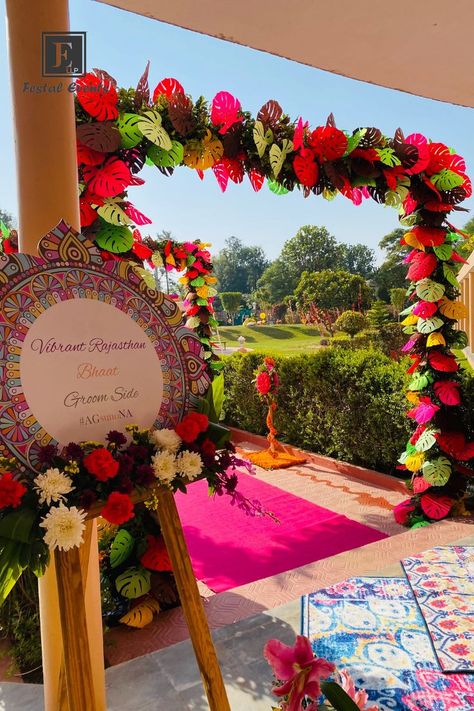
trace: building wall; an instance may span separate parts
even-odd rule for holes
[[[461,287],[461,294],[460,299],[467,307],[469,311],[468,315],[465,319],[461,319],[459,326],[461,330],[465,331],[468,337],[469,341],[468,347],[464,351],[473,368],[474,366],[474,251],[470,256],[467,264],[464,265],[460,271],[458,277]]]

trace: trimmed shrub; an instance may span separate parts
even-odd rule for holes
[[[325,348],[310,354],[276,358],[280,384],[275,422],[282,440],[302,448],[356,464],[388,472],[393,472],[410,432],[410,423],[404,415],[408,405],[403,392],[407,382],[406,363],[399,364],[376,350],[346,350],[336,348]],[[255,369],[261,364],[264,354],[250,353],[228,357],[224,366],[226,389],[225,411],[226,423],[259,434],[265,434],[265,407],[258,397],[253,382]]]
[[[368,326],[368,322],[364,314],[354,311],[348,310],[350,311],[344,311],[337,319],[335,323],[336,328],[352,336],[354,336]]]

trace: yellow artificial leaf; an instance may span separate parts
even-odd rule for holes
[[[438,308],[439,308],[440,313],[450,319],[456,320],[457,319],[466,318],[468,315],[468,309],[464,303],[456,301],[452,301],[443,296]]]
[[[208,298],[209,295],[209,291],[207,286],[203,286],[196,288],[196,292],[199,298],[203,298],[204,299]]]
[[[183,276],[178,278],[178,282],[184,285],[187,285],[189,281],[189,279],[187,276]]]
[[[163,267],[163,259],[159,251],[155,251],[152,255],[151,260],[152,262],[155,267],[159,268]]]
[[[203,242],[199,242],[198,245],[199,250],[202,250],[207,249],[207,248],[212,246],[212,243]]]
[[[162,119],[160,114],[156,111],[151,110],[144,113],[141,119],[137,124],[137,127],[145,137],[153,143],[166,151],[170,151],[172,148],[172,142],[170,137],[166,131],[162,126]]]
[[[426,344],[427,347],[432,347],[446,344],[446,342],[445,338],[443,334],[439,332],[429,333]]]
[[[405,465],[408,470],[412,472],[415,472],[421,469],[425,459],[425,455],[424,452],[415,452],[415,453],[408,455],[405,461]]]
[[[206,283],[211,284],[216,284],[217,282],[217,277],[211,275],[207,275],[203,278],[205,279]]]
[[[138,266],[134,266],[135,271],[139,274],[149,289],[156,289],[156,284],[154,274],[148,269]]]
[[[154,615],[160,613],[160,606],[156,599],[151,597],[149,597],[130,609],[130,611],[120,618],[119,622],[128,626],[140,629],[143,628],[153,620]]]
[[[420,401],[420,397],[418,393],[414,391],[410,391],[406,392],[406,397],[408,401],[414,405],[418,405]]]
[[[165,261],[166,263],[171,265],[175,267],[176,265],[176,261],[173,255],[173,254],[170,253],[167,257],[166,255]]]
[[[404,240],[406,244],[416,249],[420,250],[425,251],[425,247],[417,238],[414,232],[407,232],[404,236]]]
[[[254,141],[260,158],[262,158],[265,153],[266,149],[273,141],[273,132],[269,127],[266,131],[262,122],[257,120],[254,125],[253,134]]]
[[[273,173],[275,178],[277,178],[283,166],[285,160],[287,156],[293,149],[293,141],[286,139],[284,139],[281,147],[276,144],[272,145],[269,152],[270,163],[272,167]]]
[[[187,142],[184,147],[184,156],[183,160],[184,164],[191,168],[198,170],[205,170],[210,168],[223,157],[224,149],[222,142],[218,138],[214,137],[209,129],[208,129],[203,140],[192,139]]]
[[[125,213],[121,206],[123,199],[119,197],[114,197],[112,198],[106,198],[103,205],[99,206],[97,209],[98,214],[107,222],[114,225],[126,225],[132,222],[131,218]]]
[[[409,314],[401,323],[402,326],[405,326],[414,325],[418,323],[419,317],[413,314]]]

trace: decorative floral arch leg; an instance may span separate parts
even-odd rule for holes
[[[457,319],[465,317],[466,309],[460,302],[456,275],[461,259],[455,246],[465,237],[447,218],[473,192],[463,159],[444,144],[430,141],[416,133],[405,137],[399,128],[392,139],[373,126],[347,132],[337,129],[332,114],[324,125],[311,129],[307,120],[292,121],[274,99],[264,104],[254,119],[229,92],[220,91],[209,106],[202,96],[194,103],[177,80],[166,78],[150,93],[147,67],[136,89],[119,88],[115,80],[101,69],[78,79],[76,109],[81,216],[83,230],[96,241],[108,259],[130,259],[159,264],[182,272],[189,326],[198,330],[212,370],[220,367],[212,352],[214,278],[209,254],[202,243],[173,244],[141,237],[138,228],[151,222],[127,200],[127,187],[144,183],[138,175],[146,162],[168,177],[180,165],[195,170],[201,180],[210,168],[223,191],[230,181],[240,184],[246,175],[257,192],[266,180],[270,190],[279,196],[298,188],[304,196],[321,195],[330,201],[340,193],[357,205],[367,198],[397,209],[402,226],[410,228],[402,238],[407,250],[410,307],[406,311],[404,325],[409,338],[405,350],[412,360],[408,398],[412,407],[408,414],[418,424],[399,465],[412,473],[413,498],[396,516],[408,524],[440,519],[463,506],[470,479],[474,474],[474,433],[463,404],[462,377],[453,350],[466,347],[466,333],[457,330]]]

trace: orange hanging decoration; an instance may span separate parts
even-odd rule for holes
[[[255,383],[258,394],[268,405],[266,423],[269,431],[267,438],[269,445],[267,449],[256,452],[247,452],[245,457],[253,463],[265,469],[277,469],[290,467],[294,465],[305,463],[307,459],[300,455],[294,454],[291,448],[280,443],[277,439],[277,431],[274,424],[274,413],[278,407],[275,398],[279,381],[275,366],[274,358],[266,357],[262,366],[257,369]]]

